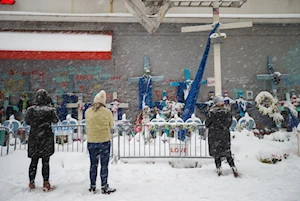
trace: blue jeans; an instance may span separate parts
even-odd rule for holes
[[[110,149],[111,143],[109,140],[108,142],[96,143],[88,143],[87,147],[88,147],[90,158],[90,179],[91,187],[95,187],[96,185],[97,174],[99,162],[99,158],[100,160],[101,167],[100,172],[101,182],[101,186],[103,186],[107,185],[108,171],[108,167],[110,155]]]

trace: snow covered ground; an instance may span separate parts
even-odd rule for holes
[[[297,154],[297,141],[295,133],[290,133],[290,140],[282,142],[271,141],[272,135],[266,139],[259,139],[246,132],[233,132],[234,137],[232,141],[232,148],[235,158],[235,162],[241,177],[235,179],[224,160],[222,165],[224,176],[218,177],[215,171],[214,161],[210,159],[197,160],[201,167],[195,168],[172,168],[169,164],[167,159],[158,161],[147,159],[156,163],[148,163],[144,160],[130,160],[126,163],[121,161],[117,164],[110,164],[109,184],[117,189],[116,193],[110,195],[92,194],[88,192],[89,182],[89,157],[87,153],[77,152],[57,152],[50,158],[50,179],[52,184],[57,186],[57,189],[51,192],[42,192],[41,164],[39,164],[36,181],[37,189],[31,191],[27,191],[28,179],[28,169],[30,161],[25,150],[18,150],[0,158],[0,201],[25,201],[44,200],[67,201],[88,200],[123,201],[154,201],[158,200],[167,201],[268,201],[300,201],[300,158]],[[289,157],[275,164],[268,164],[259,162],[258,158],[263,155],[267,155],[275,149],[280,153],[289,153]],[[173,161],[185,163],[187,161],[176,160]],[[99,174],[97,183],[100,187]]]

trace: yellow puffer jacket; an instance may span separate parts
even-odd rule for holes
[[[111,140],[111,135],[110,130],[113,126],[113,117],[112,112],[108,109],[104,107],[100,107],[97,111],[94,111],[92,107],[89,107],[85,113],[86,122],[87,134],[87,141],[93,143],[106,142]]]

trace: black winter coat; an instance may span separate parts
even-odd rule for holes
[[[232,116],[229,110],[228,110],[223,107],[219,107],[215,106],[212,110],[209,111],[207,119],[205,121],[205,126],[209,129],[208,132],[208,136],[209,152],[211,156],[215,158],[220,157],[224,157],[228,154],[230,153],[231,145],[230,132],[229,127],[231,126],[232,120]]]
[[[51,156],[54,152],[54,135],[52,131],[51,124],[56,123],[60,120],[59,119],[56,113],[56,109],[50,106],[51,100],[50,96],[48,94],[45,90],[40,89],[36,95],[36,104],[28,108],[26,113],[25,120],[26,123],[31,126],[30,131],[28,142],[28,158],[46,158]]]

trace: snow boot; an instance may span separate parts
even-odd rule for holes
[[[35,183],[34,182],[30,182],[28,186],[30,190],[33,189],[35,189]]]
[[[222,174],[222,168],[220,167],[221,168],[217,168],[217,172],[218,176],[221,176]]]
[[[235,178],[239,177],[239,175],[237,171],[237,168],[236,167],[232,167],[232,172],[233,170],[234,177],[237,177]]]
[[[50,185],[50,184],[47,180],[45,183],[44,181],[43,187],[43,191],[49,191],[54,190],[54,187]]]
[[[95,195],[96,191],[96,186],[92,186],[92,184],[89,189],[89,191],[94,193]]]
[[[110,188],[108,184],[106,185],[101,187],[101,190],[102,194],[108,194],[112,193],[116,191],[116,189],[112,188]]]

